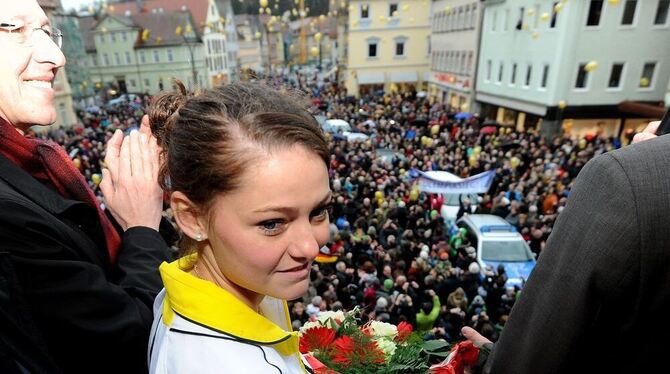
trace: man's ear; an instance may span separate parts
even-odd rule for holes
[[[176,223],[185,235],[194,240],[199,241],[207,239],[207,227],[204,226],[203,222],[206,222],[200,209],[185,195],[181,192],[177,191],[171,194],[170,199],[170,203]]]

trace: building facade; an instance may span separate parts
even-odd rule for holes
[[[347,46],[347,64],[344,76],[345,84],[349,94],[356,95],[383,90],[387,92],[419,91],[427,89],[427,82],[430,69],[430,35],[431,31],[430,14],[431,7],[427,0],[416,1],[386,0],[350,0]]]
[[[89,32],[93,45],[88,47],[91,79],[97,89],[111,89],[120,92],[130,92],[154,94],[162,90],[172,88],[172,78],[180,79],[189,88],[212,86],[212,81],[208,79],[205,58],[205,48],[188,11],[171,12],[156,11],[130,16],[107,15],[94,22]]]
[[[132,16],[150,13],[175,12],[187,12],[191,14],[195,31],[201,39],[205,49],[204,59],[206,66],[206,77],[208,82],[206,86],[213,86],[238,79],[237,72],[237,53],[238,49],[233,10],[231,0],[191,0],[185,1],[163,0],[133,0],[107,5],[106,12],[119,16]]]
[[[636,129],[662,114],[662,106],[670,75],[670,38],[668,7],[670,2],[663,0],[625,0],[614,2],[601,0],[567,1],[533,0],[486,0],[482,32],[476,90],[476,99],[482,103],[484,115],[499,122],[513,124],[519,128],[540,126],[544,134],[555,135],[563,131],[570,135],[579,136],[589,133],[617,136],[630,129]]]
[[[432,26],[431,45],[431,58],[428,94],[437,101],[450,104],[451,107],[464,112],[479,112],[475,100],[475,81],[479,47],[480,27],[483,14],[483,7],[478,0],[438,0],[431,3]]]
[[[70,127],[78,122],[74,111],[72,93],[71,87],[68,81],[66,70],[61,67],[56,76],[53,85],[55,92],[55,97],[54,101],[57,113],[57,120],[54,125],[58,127]],[[58,25],[57,21],[53,16],[60,6],[58,0],[39,0],[38,2],[50,20],[51,24]],[[67,40],[63,42],[68,43]]]

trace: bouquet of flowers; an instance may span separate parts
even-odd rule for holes
[[[412,326],[405,322],[395,325],[374,320],[359,327],[360,310],[356,309],[348,313],[338,312],[321,312],[316,321],[307,322],[300,330],[300,350],[316,374],[359,374],[414,373],[418,374],[431,373],[450,373],[445,369],[449,363],[445,358],[450,354],[450,346],[445,340],[433,340],[425,341],[420,333],[412,332]],[[431,368],[431,363],[439,363]]]

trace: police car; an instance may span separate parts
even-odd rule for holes
[[[508,277],[506,287],[522,287],[523,283],[527,280],[535,266],[536,260],[527,243],[517,231],[515,227],[500,217],[486,214],[473,214],[464,216],[457,221],[457,227],[467,229],[467,238],[476,250],[476,258],[483,272],[488,267],[495,271],[499,265],[503,266]]]

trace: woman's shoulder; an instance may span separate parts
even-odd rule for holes
[[[164,323],[156,331],[156,339],[151,346],[151,373],[210,373],[214,367],[221,372],[251,372],[256,373],[277,372],[286,365],[276,351],[270,347],[240,339],[208,328],[187,320],[176,314],[169,327]]]

